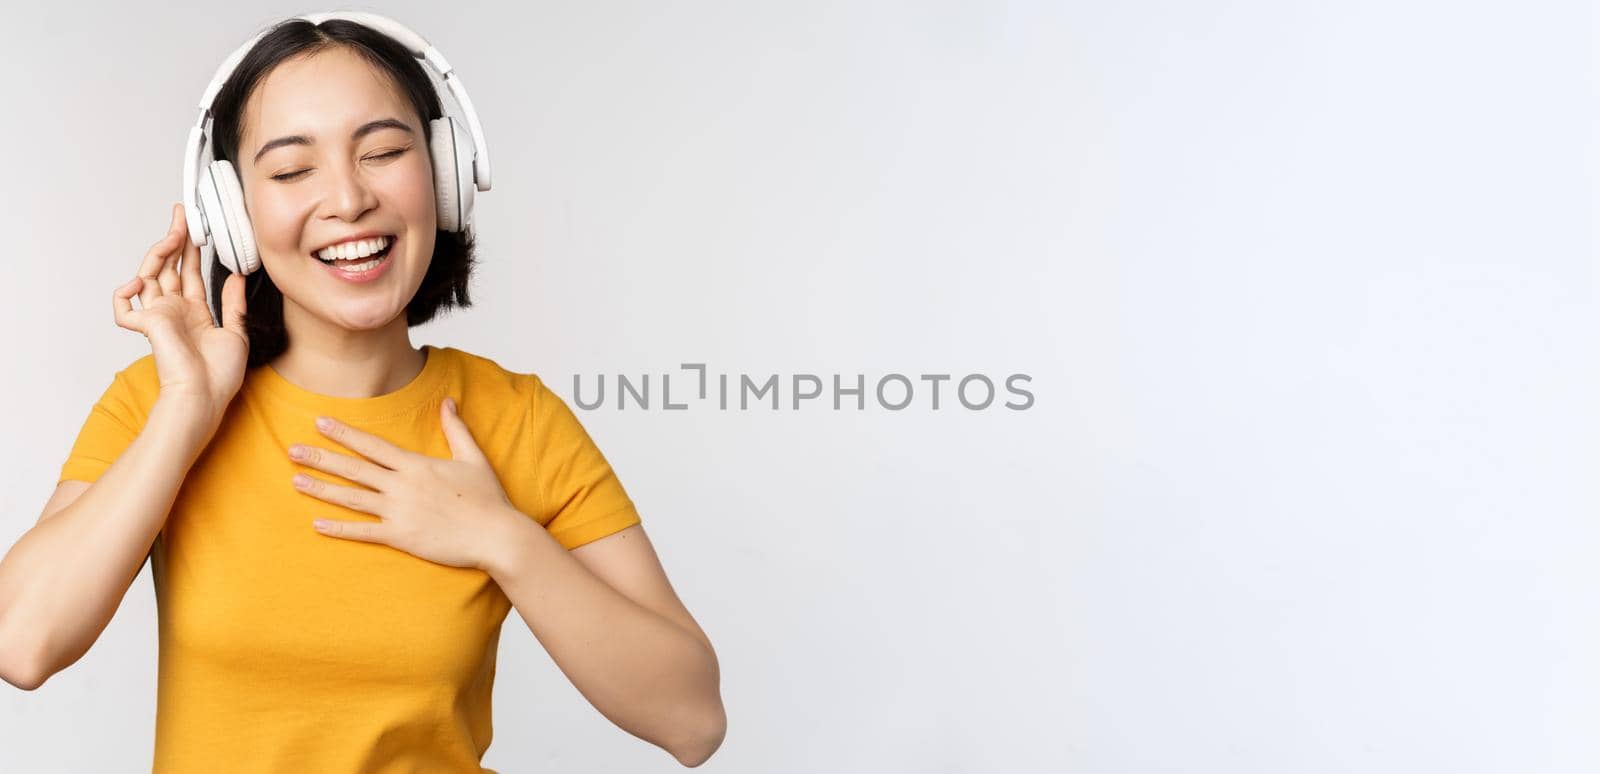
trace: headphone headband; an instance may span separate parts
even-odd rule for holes
[[[334,11],[292,17],[318,24],[333,19],[352,21],[377,30],[400,43],[435,72],[446,85],[460,107],[475,146],[471,166],[476,191],[489,191],[492,184],[491,172],[487,148],[476,112],[459,77],[442,54],[419,35],[393,19],[367,12]],[[204,92],[199,104],[199,115],[187,138],[184,156],[183,185],[183,203],[191,238],[194,244],[205,244],[209,226],[192,215],[202,211],[195,205],[199,170],[204,164],[202,156],[210,149],[205,140],[213,118],[211,110],[216,94],[244,57],[260,39],[278,25],[257,33],[231,53],[217,70]],[[441,99],[441,110],[446,108]]]

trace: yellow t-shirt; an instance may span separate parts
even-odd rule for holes
[[[500,630],[511,603],[486,572],[437,564],[388,546],[324,536],[310,526],[315,517],[376,521],[378,517],[302,494],[290,484],[295,471],[347,486],[360,485],[292,461],[286,448],[297,442],[360,456],[316,432],[314,417],[328,415],[413,451],[450,459],[439,416],[441,400],[451,395],[511,501],[569,550],[640,522],[639,515],[610,465],[565,402],[535,375],[509,372],[488,359],[456,349],[425,346],[426,366],[410,384],[385,395],[358,399],[323,396],[293,385],[269,366],[251,369],[208,446],[187,474],[150,555],[160,627],[154,772],[491,772],[479,764],[492,739],[491,696]],[[153,354],[120,371],[88,416],[59,477],[94,482],[139,433],[160,390]]]

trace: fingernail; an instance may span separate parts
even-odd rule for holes
[[[329,430],[332,426],[332,421],[325,417],[318,417],[315,422],[317,427],[322,430]]]
[[[444,400],[452,414],[453,413],[456,413],[457,409],[456,404],[453,398],[448,397]]]

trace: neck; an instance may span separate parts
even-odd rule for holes
[[[314,319],[285,300],[284,320],[289,342],[287,349],[268,364],[288,382],[314,393],[341,398],[369,398],[397,391],[415,379],[424,368],[427,354],[411,344],[404,314],[378,329],[352,330]]]

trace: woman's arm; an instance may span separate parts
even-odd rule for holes
[[[105,628],[141,567],[170,510],[182,481],[215,430],[208,411],[165,397],[156,401],[141,432],[106,471],[66,507],[47,513],[0,559],[0,679],[25,690],[34,690],[56,672],[79,660]]]
[[[496,543],[502,550],[488,564],[488,569],[532,632],[577,689],[607,718],[629,733],[667,750],[685,766],[699,766],[721,745],[727,721],[720,693],[720,669],[709,640],[676,598],[639,524],[568,551],[530,517],[519,514],[508,522],[512,533]]]

